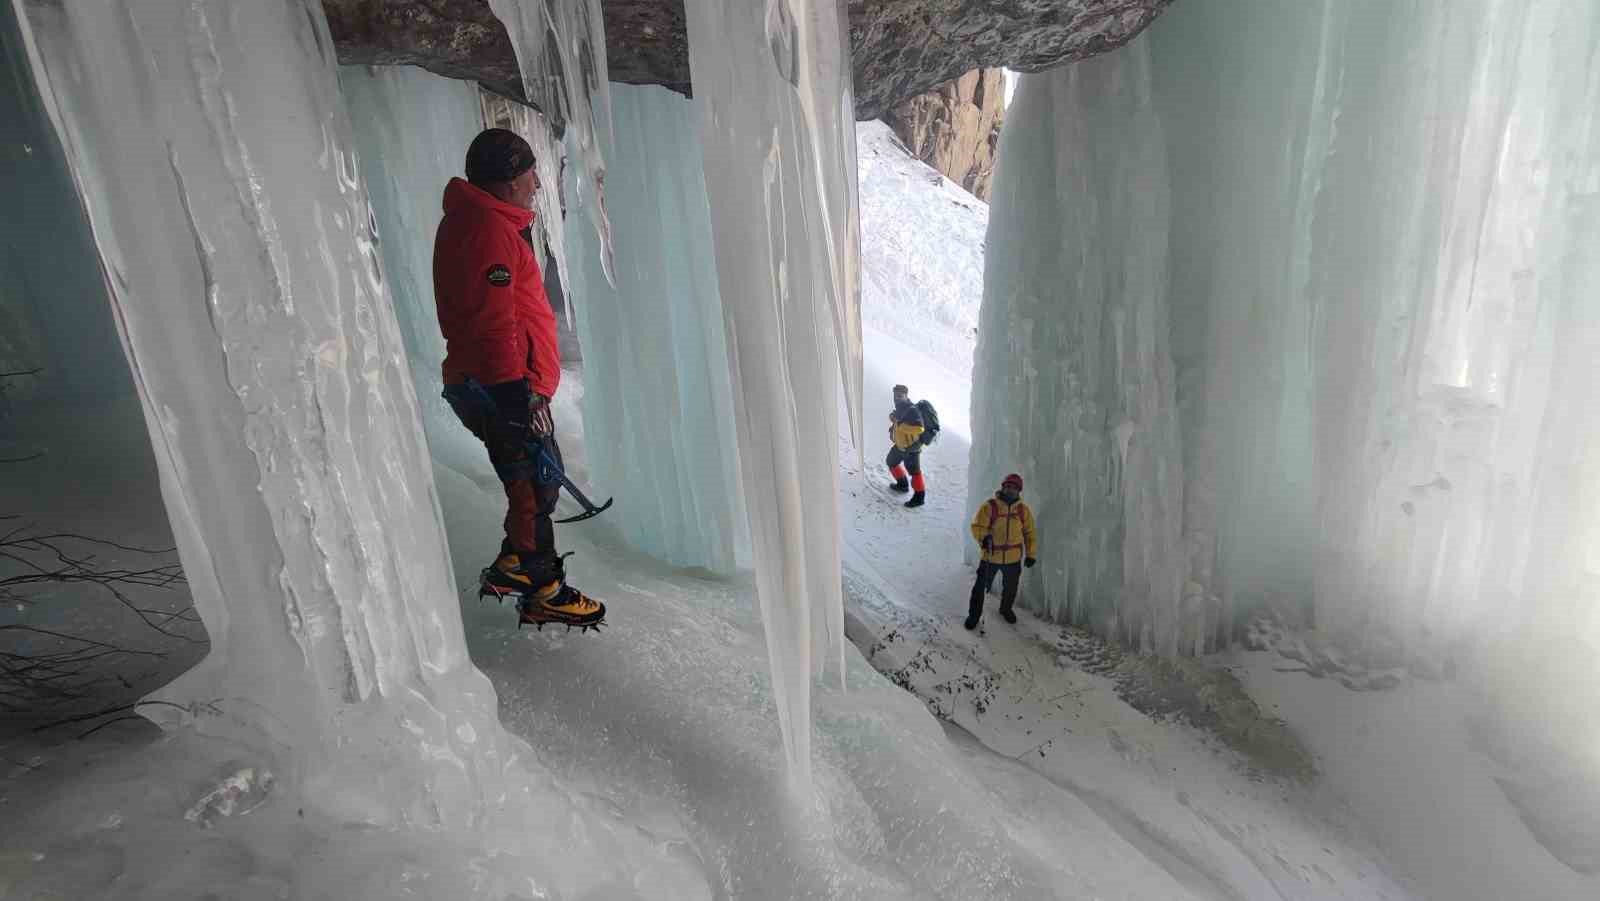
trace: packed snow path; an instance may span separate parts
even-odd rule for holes
[[[1041,821],[1086,818],[1140,850],[1149,871],[1163,874],[1194,899],[1398,899],[1411,897],[1385,874],[1380,853],[1366,842],[1350,817],[1333,803],[1254,772],[1238,756],[1196,729],[1154,721],[1120,700],[1110,679],[1083,671],[1072,658],[1094,653],[1095,642],[1018,609],[1019,623],[1012,627],[996,616],[997,596],[989,597],[981,630],[969,634],[962,626],[974,572],[960,556],[967,541],[965,415],[964,379],[933,359],[868,328],[866,380],[869,423],[888,409],[891,385],[904,381],[915,397],[932,399],[944,425],[939,441],[923,454],[929,503],[918,511],[902,508],[904,497],[886,491],[887,434],[868,432],[866,478],[841,445],[847,632],[874,666],[917,696],[939,717],[956,727],[952,736],[978,776],[1019,813]],[[1020,791],[1041,777],[1059,789],[1047,803]]]

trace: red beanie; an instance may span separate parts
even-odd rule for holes
[[[1011,473],[1004,477],[1001,484],[1002,489],[1013,484],[1019,494],[1023,489],[1023,478],[1018,473]]]

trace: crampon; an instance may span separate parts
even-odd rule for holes
[[[489,571],[485,569],[484,578],[480,579],[479,600],[493,596],[498,603],[511,598],[519,611],[519,631],[523,625],[535,625],[541,632],[544,624],[565,625],[568,631],[575,627],[582,632],[593,630],[598,632],[605,623],[605,606],[585,597],[578,591],[563,584],[549,592],[550,598],[543,602],[523,592],[493,584],[487,578]]]

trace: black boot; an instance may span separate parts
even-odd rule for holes
[[[980,618],[978,615],[969,615],[964,622],[965,629],[969,631],[976,629]]]
[[[905,479],[901,479],[894,482],[889,486],[890,490],[899,493],[907,493],[910,489],[909,483]]]
[[[1000,616],[1009,624],[1014,624],[1017,622],[1017,618],[1013,611],[1009,609],[1000,609]]]
[[[916,491],[913,496],[903,505],[908,508],[915,508],[924,505],[925,501],[925,492],[921,491]]]

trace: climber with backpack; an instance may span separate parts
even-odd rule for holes
[[[1035,522],[1031,509],[1021,499],[1023,481],[1019,473],[1005,475],[998,492],[979,507],[970,525],[971,533],[982,549],[976,580],[969,599],[969,613],[964,623],[966,630],[974,630],[980,621],[985,595],[997,572],[1002,578],[1001,616],[1008,624],[1017,622],[1013,610],[1022,568],[1035,566],[1036,539]]]
[[[931,403],[925,400],[911,403],[908,386],[896,384],[893,389],[894,410],[889,414],[891,447],[885,461],[895,481],[888,487],[897,493],[914,492],[904,506],[911,508],[921,507],[925,502],[925,482],[921,468],[920,457],[922,449],[934,441],[939,431],[938,416]]]

